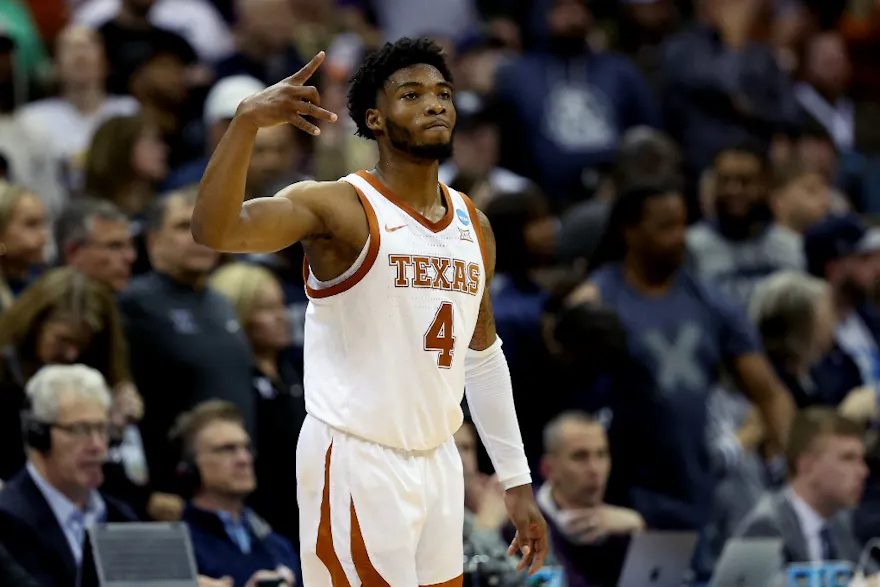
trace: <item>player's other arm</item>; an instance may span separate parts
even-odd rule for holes
[[[247,172],[258,128],[289,124],[315,135],[320,131],[303,116],[335,121],[337,116],[319,107],[320,99],[316,88],[303,85],[323,61],[324,55],[322,51],[301,70],[292,76],[244,100],[241,104],[229,128],[212,156],[200,184],[198,197],[193,215],[192,232],[197,242],[225,252],[274,252],[306,237],[325,233],[326,207],[339,199],[331,198],[340,189],[336,183],[301,182],[286,188],[273,197],[244,201]]]
[[[472,418],[491,459],[498,478],[506,490],[505,501],[509,515],[517,531],[510,548],[510,554],[519,551],[523,554],[518,569],[529,567],[531,575],[541,567],[548,551],[546,524],[534,499],[531,486],[531,475],[524,449],[513,398],[512,386],[507,362],[501,347],[501,340],[497,336],[489,289],[495,268],[496,250],[495,238],[488,220],[482,212],[478,212],[483,238],[486,278],[486,282],[477,322],[465,362],[466,395]]]

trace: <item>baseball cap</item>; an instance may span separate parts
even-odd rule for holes
[[[816,276],[824,278],[827,265],[836,260],[853,255],[876,252],[880,251],[880,228],[867,227],[858,215],[851,214],[829,216],[808,230],[804,237],[804,247],[809,272]]]
[[[233,118],[241,101],[250,96],[265,89],[265,84],[254,77],[243,75],[237,75],[224,78],[217,82],[211,89],[206,98],[203,114],[204,121],[207,127],[219,121]]]
[[[474,128],[482,124],[494,121],[492,106],[486,98],[474,92],[465,91],[456,94],[454,100],[457,116],[456,126],[458,130],[466,130]]]

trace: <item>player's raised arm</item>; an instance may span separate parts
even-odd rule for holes
[[[533,496],[531,484],[531,476],[514,405],[512,385],[506,359],[501,348],[501,340],[497,335],[489,290],[495,268],[496,242],[489,221],[483,213],[478,211],[483,238],[486,282],[476,325],[465,362],[466,395],[472,418],[494,466],[496,474],[506,491],[505,500],[509,516],[516,529],[516,535],[510,547],[510,555],[517,551],[523,554],[518,569],[528,568],[531,575],[542,566],[549,549],[546,524]]]
[[[256,135],[259,128],[290,124],[312,135],[319,135],[319,129],[304,117],[336,121],[336,115],[320,107],[320,98],[316,87],[304,85],[323,61],[325,53],[321,52],[296,74],[246,99],[241,103],[231,124],[212,156],[201,182],[192,221],[193,236],[197,242],[225,252],[274,252],[310,235],[325,232],[323,220],[328,200],[332,204],[334,192],[341,190],[336,183],[301,182],[283,190],[274,197],[259,198],[244,202],[246,177]]]

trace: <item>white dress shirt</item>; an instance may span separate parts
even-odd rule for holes
[[[811,561],[823,561],[823,553],[822,540],[819,534],[826,525],[827,521],[790,488],[787,490],[787,497],[795,512],[802,532],[807,544],[808,551]]]
[[[43,478],[32,463],[28,462],[26,466],[29,474],[46,500],[66,538],[77,565],[81,565],[86,530],[103,521],[106,513],[106,505],[98,491],[92,491],[90,495],[84,511],[75,504]]]

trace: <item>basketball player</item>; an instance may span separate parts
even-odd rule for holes
[[[258,129],[288,123],[316,136],[321,131],[304,117],[335,121],[336,115],[321,108],[317,89],[304,85],[325,58],[321,52],[297,74],[244,100],[204,174],[193,218],[192,233],[198,242],[228,253],[269,253],[301,241],[306,252],[306,290],[310,299],[305,328],[305,395],[308,414],[296,450],[303,578],[307,587],[356,585],[405,587],[462,585],[463,480],[461,462],[452,437],[463,420],[460,404],[465,386],[472,415],[506,492],[505,502],[516,532],[510,551],[522,553],[520,568],[538,571],[548,551],[546,525],[533,498],[529,472],[514,407],[509,372],[494,325],[488,287],[495,265],[495,239],[484,215],[464,196],[438,182],[438,161],[449,156],[456,117],[450,73],[441,50],[429,40],[400,39],[367,58],[352,79],[348,105],[359,135],[378,142],[380,156],[376,169],[348,175],[337,182],[299,182],[280,191],[275,197],[243,201],[249,159]]]

